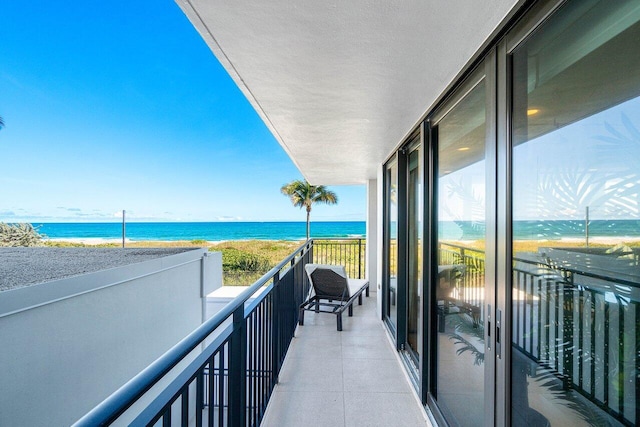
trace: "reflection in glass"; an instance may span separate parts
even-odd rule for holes
[[[438,138],[438,181],[437,185],[438,243],[438,272],[436,286],[435,309],[438,313],[437,362],[437,403],[451,425],[469,426],[482,425],[484,420],[484,328],[483,324],[485,273],[485,173],[486,103],[485,84],[483,79],[437,124]]]
[[[387,199],[387,223],[386,225],[387,235],[385,244],[387,249],[386,276],[388,287],[386,302],[385,315],[395,328],[397,327],[397,281],[398,231],[397,227],[398,209],[398,166],[395,162],[387,168],[386,185]]]
[[[568,3],[515,52],[513,59],[513,274],[512,297],[512,425],[632,425],[638,423],[638,332],[640,288],[640,85],[640,1],[573,1]]]
[[[410,352],[417,364],[418,360],[420,336],[420,292],[422,284],[422,247],[421,243],[422,229],[422,177],[420,155],[421,150],[417,148],[409,154],[408,199],[408,261],[407,266],[408,270],[407,321],[407,340]]]

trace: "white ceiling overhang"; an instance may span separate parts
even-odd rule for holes
[[[515,6],[519,0],[397,0],[393,1],[353,0],[344,1],[290,0],[176,0],[180,6],[304,176],[313,184],[357,184],[375,178],[378,167],[416,124]]]

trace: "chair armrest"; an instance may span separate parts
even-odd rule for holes
[[[361,293],[365,290],[366,286],[368,286],[369,282],[367,279],[348,279],[348,285],[351,298]]]

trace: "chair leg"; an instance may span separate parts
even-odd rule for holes
[[[353,316],[353,305],[351,304],[349,304],[348,309],[348,316],[351,317]]]
[[[342,314],[341,312],[336,315],[337,317],[337,331],[342,331]]]
[[[366,297],[369,297],[369,285],[367,285],[366,289],[365,293],[366,291]]]
[[[300,308],[299,317],[299,325],[304,325],[304,314],[305,310],[302,308]]]
[[[362,294],[359,294],[358,297],[358,305],[362,305]]]

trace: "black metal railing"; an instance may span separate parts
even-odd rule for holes
[[[484,319],[485,312],[484,307],[484,299],[485,255],[484,251],[467,247],[461,245],[441,242],[438,246],[439,250],[438,261],[439,265],[447,265],[452,267],[456,267],[456,271],[460,274],[459,280],[456,281],[456,285],[447,290],[448,293],[447,298],[456,302],[467,308],[477,308],[473,312],[476,317],[475,321],[482,323]]]
[[[320,264],[329,264],[344,265],[348,276],[352,278],[361,279],[365,277],[366,257],[366,239],[360,238],[351,238],[345,239],[337,238],[335,239],[318,239],[314,240],[314,253],[313,262]]]
[[[310,239],[211,318],[77,422],[75,426],[104,426],[116,423],[136,426],[161,425],[204,426],[258,426],[261,422],[297,324],[299,307],[310,288],[304,270],[304,265],[313,261],[314,242]]]
[[[640,322],[640,305],[637,301],[640,283],[593,270],[599,265],[593,263],[588,270],[575,268],[535,255],[522,253],[513,258],[512,311],[512,343],[514,348],[556,377],[564,390],[574,390],[624,424],[630,425],[640,420],[640,410],[637,397],[640,392],[640,333],[638,326]],[[476,305],[482,311],[482,298],[478,298],[477,291],[485,286],[479,282],[479,273],[484,273],[485,254],[481,251],[456,244],[440,243],[439,248],[439,265],[463,266],[456,289],[448,296],[465,305]],[[605,256],[605,249],[571,248],[570,251]],[[637,267],[638,262],[634,252],[633,261]]]
[[[515,348],[540,365],[550,370],[562,383],[563,389],[577,391],[623,424],[632,425],[640,418],[637,397],[640,387],[638,343],[639,332],[640,304],[629,294],[637,293],[640,283],[578,269],[555,266],[526,259],[514,258],[513,281],[514,304],[512,341]]]

